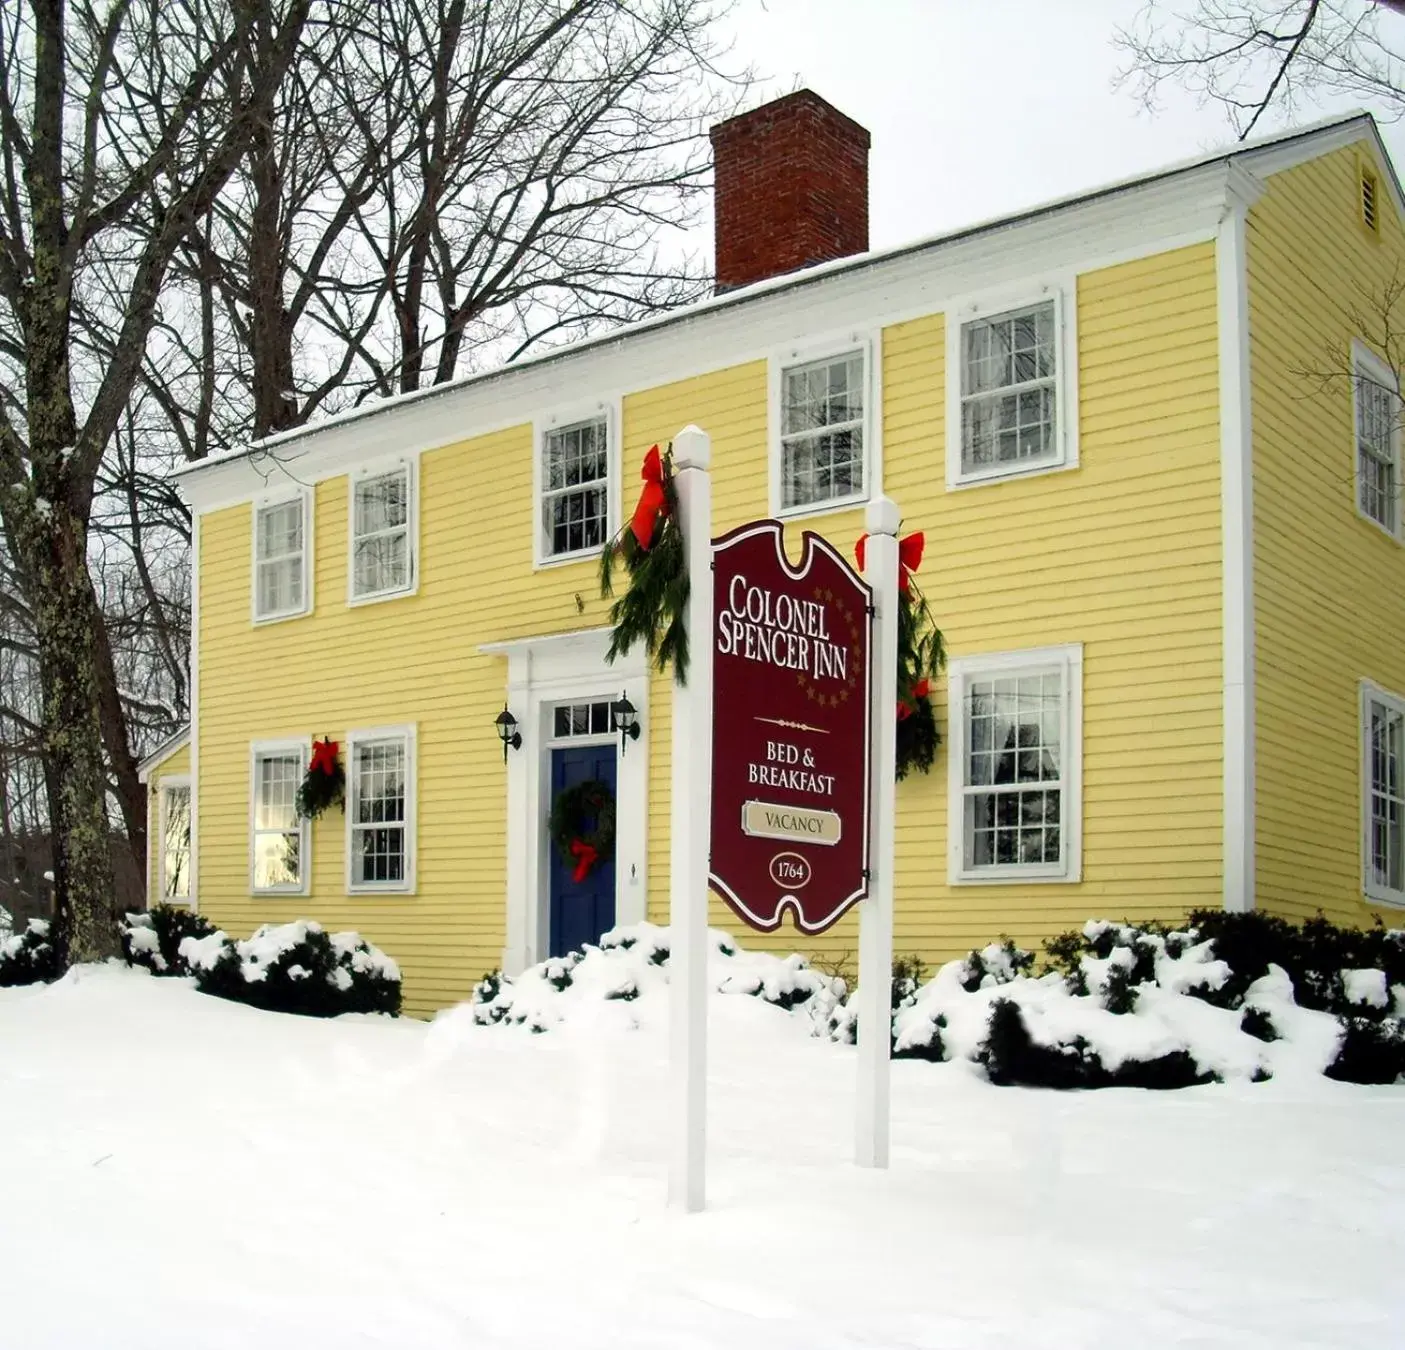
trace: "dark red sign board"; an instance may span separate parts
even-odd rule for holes
[[[799,567],[787,562],[781,522],[765,520],[744,525],[714,541],[713,730],[710,882],[746,924],[766,932],[779,927],[788,908],[805,933],[823,932],[868,892],[869,737],[871,592],[828,541],[806,530]]]

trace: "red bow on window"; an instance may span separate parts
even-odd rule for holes
[[[573,882],[578,883],[583,882],[598,860],[598,852],[594,846],[581,840],[574,840],[569,847],[573,856],[577,858],[577,863],[573,875]]]
[[[910,575],[920,567],[925,547],[925,536],[923,532],[914,532],[901,540],[899,544],[899,587],[901,592],[906,593],[910,585]],[[861,572],[865,569],[866,543],[869,536],[866,532],[856,541],[855,554],[858,567]]]
[[[312,755],[309,772],[320,771],[328,775],[333,775],[337,768],[338,743],[333,740],[325,739],[312,742]]]
[[[663,468],[659,447],[656,443],[646,454],[641,469],[641,477],[645,484],[631,521],[631,530],[640,548],[645,551],[649,550],[652,544],[657,522],[668,514],[667,498],[665,494]]]

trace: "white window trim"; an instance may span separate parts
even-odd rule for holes
[[[414,894],[416,885],[417,824],[417,724],[407,723],[349,730],[346,734],[346,788],[344,881],[347,895]],[[403,737],[406,743],[405,794],[405,817],[404,826],[406,846],[404,878],[397,882],[361,882],[352,880],[356,780],[355,757],[357,745],[365,742]]]
[[[1372,876],[1371,823],[1371,791],[1372,771],[1370,741],[1370,704],[1375,701],[1405,716],[1405,697],[1395,694],[1368,680],[1361,680],[1360,685],[1359,714],[1359,758],[1360,780],[1359,803],[1360,812],[1359,841],[1362,892],[1371,901],[1393,907],[1405,908],[1405,892],[1377,884]]]
[[[419,476],[420,458],[418,454],[397,456],[360,465],[348,475],[347,497],[347,606],[375,604],[416,594],[419,588],[420,577]],[[360,595],[355,594],[355,491],[358,483],[384,476],[402,467],[408,471],[407,539],[408,543],[408,582],[406,586]]]
[[[1075,883],[1081,881],[1082,815],[1082,751],[1083,729],[1082,683],[1083,645],[1073,644],[955,657],[948,664],[948,880],[951,885],[1042,883]],[[1006,864],[980,868],[965,867],[965,781],[968,733],[964,710],[966,689],[973,677],[1060,666],[1067,691],[1063,715],[1065,797],[1060,825],[1064,857],[1060,864]]]
[[[250,573],[250,611],[252,623],[257,627],[305,616],[313,611],[314,545],[314,488],[309,486],[261,495],[253,500],[251,512]],[[302,604],[295,608],[263,614],[258,611],[259,589],[258,525],[260,511],[282,505],[290,501],[300,501],[302,514]]]
[[[1362,376],[1397,394],[1400,390],[1400,383],[1396,374],[1384,360],[1362,340],[1353,338],[1351,346],[1352,375],[1351,386],[1352,426],[1352,479],[1355,511],[1360,518],[1379,532],[1399,542],[1405,542],[1405,502],[1402,497],[1401,410],[1397,408],[1392,431],[1392,449],[1394,464],[1395,496],[1395,529],[1391,530],[1366,512],[1361,505],[1360,440],[1360,421],[1357,383]]]
[[[860,507],[882,493],[882,361],[881,328],[851,330],[802,345],[788,345],[768,353],[768,406],[767,411],[770,513],[774,518],[793,519],[831,514]],[[857,351],[864,357],[863,399],[864,492],[791,507],[782,506],[782,393],[784,370]]]
[[[533,547],[534,569],[550,568],[599,558],[600,548],[595,547],[558,554],[551,553],[543,514],[543,466],[546,436],[548,432],[580,423],[603,418],[605,424],[607,459],[606,478],[607,506],[605,530],[607,542],[619,531],[621,518],[621,497],[623,491],[620,442],[622,423],[620,398],[614,397],[555,409],[533,422]],[[639,452],[641,462],[648,447],[644,445]]]
[[[157,823],[156,876],[157,880],[156,903],[166,903],[190,905],[192,898],[192,863],[194,847],[192,775],[187,773],[164,776],[157,780]],[[191,794],[191,838],[190,849],[191,857],[187,862],[187,893],[182,897],[168,897],[166,885],[166,834],[168,822],[167,805],[167,794],[171,789],[183,789]]]
[[[979,486],[987,483],[1075,469],[1079,463],[1077,295],[1076,275],[1033,282],[1024,285],[962,298],[948,306],[946,314],[945,358],[946,376],[946,484],[948,491]],[[961,389],[962,354],[961,329],[964,324],[1050,301],[1055,300],[1056,360],[1055,457],[1032,464],[1011,466],[997,465],[973,471],[963,470],[962,396]]]
[[[310,892],[312,862],[310,821],[298,817],[297,824],[300,835],[299,855],[301,863],[300,883],[297,887],[287,886],[260,888],[255,885],[256,855],[255,851],[258,781],[258,761],[261,756],[280,753],[297,752],[304,767],[309,763],[311,754],[311,736],[251,741],[249,759],[248,853],[248,886],[250,895],[263,897],[286,896],[307,896]]]

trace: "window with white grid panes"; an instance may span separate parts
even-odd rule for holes
[[[399,735],[355,741],[352,753],[351,798],[349,805],[351,840],[351,880],[354,887],[404,887],[409,877],[407,789],[409,750],[407,737]]]
[[[1364,697],[1363,745],[1365,801],[1364,824],[1366,835],[1364,843],[1367,894],[1372,898],[1405,905],[1405,780],[1405,701],[1369,688]]]
[[[297,748],[255,751],[253,769],[254,789],[252,854],[253,890],[260,892],[302,891],[304,885],[305,823],[298,818],[295,804],[296,794],[305,770],[305,753]]]
[[[607,419],[601,417],[546,430],[542,439],[541,500],[544,557],[559,557],[601,548],[608,535],[609,490],[609,465]]]
[[[782,369],[780,381],[780,509],[791,509],[856,498],[865,492],[865,353],[862,349]]]
[[[1058,437],[1059,321],[1057,303],[1052,299],[1001,314],[972,320],[960,327],[961,475],[981,475],[1057,462],[1061,455]]]
[[[300,613],[305,609],[306,568],[305,563],[305,498],[300,496],[255,508],[255,617],[259,619],[274,618]]]
[[[352,598],[360,599],[394,594],[410,590],[413,583],[412,495],[413,481],[411,465],[403,464],[385,472],[356,478],[353,483]]]
[[[555,705],[552,714],[552,739],[568,739],[611,734],[610,702],[606,700]]]
[[[1388,369],[1358,348],[1354,365],[1358,503],[1360,512],[1394,536],[1400,529],[1399,501],[1400,479],[1399,427],[1400,399],[1393,379]]]
[[[191,810],[191,789],[188,782],[163,782],[160,787],[160,859],[160,891],[162,899],[171,903],[186,904],[190,897]]]

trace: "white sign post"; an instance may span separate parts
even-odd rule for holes
[[[879,497],[868,505],[865,579],[872,590],[875,609],[871,646],[871,740],[869,894],[860,904],[858,1011],[857,1033],[858,1069],[856,1128],[856,1162],[863,1167],[888,1167],[890,1131],[890,1045],[894,888],[897,646],[898,626],[899,510],[891,498]]]
[[[690,656],[687,685],[673,687],[670,848],[670,1097],[668,1198],[670,1207],[688,1212],[701,1211],[705,1201],[707,922],[711,806],[713,603],[711,531],[710,437],[691,424],[673,438],[673,471],[690,586],[685,618]]]

